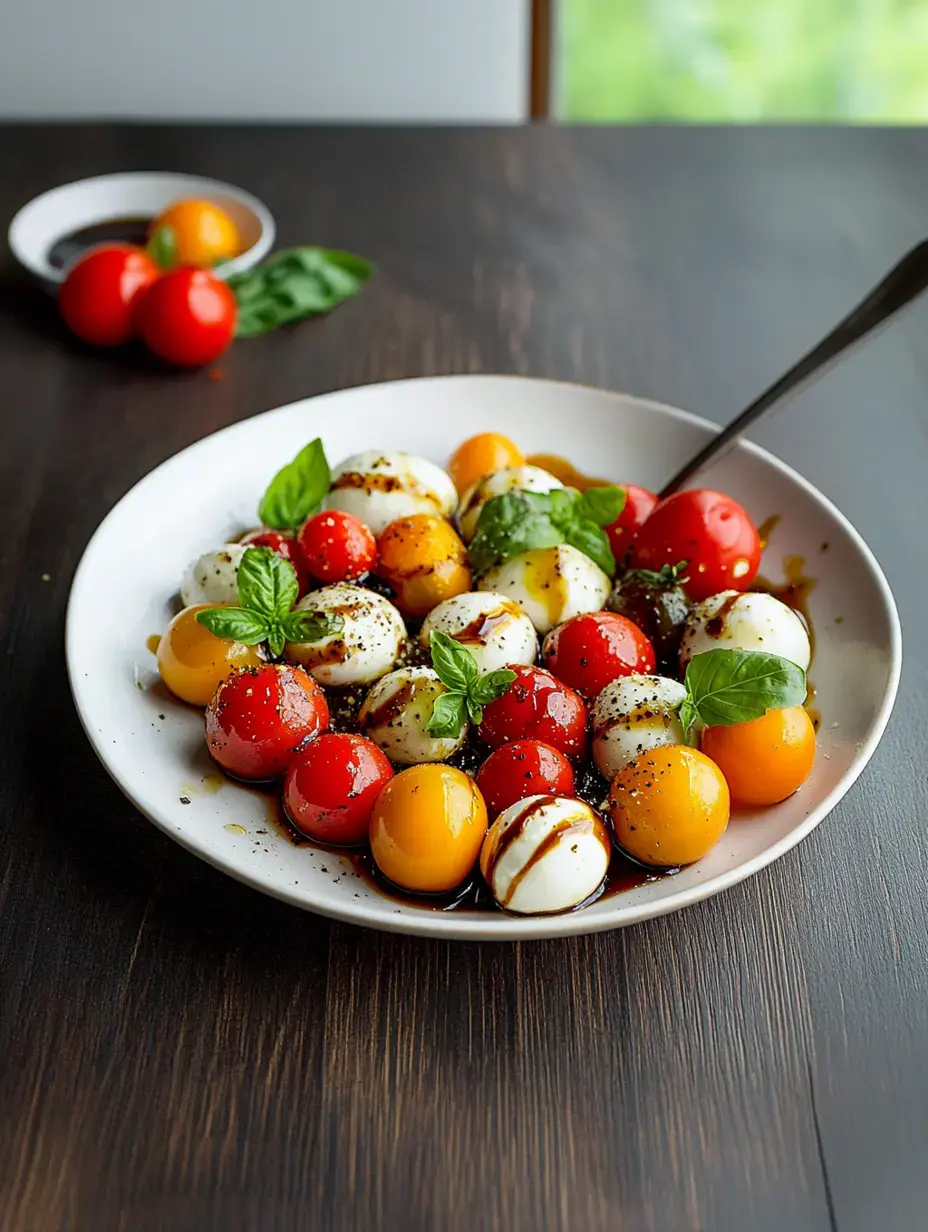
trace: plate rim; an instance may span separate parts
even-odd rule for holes
[[[867,738],[859,743],[856,758],[841,780],[792,831],[741,865],[722,872],[701,885],[682,890],[659,901],[616,909],[616,916],[586,916],[582,910],[554,916],[505,916],[491,925],[477,917],[435,912],[425,917],[383,915],[383,907],[308,903],[306,894],[267,884],[236,860],[202,848],[173,823],[160,818],[139,799],[134,787],[118,778],[106,759],[104,741],[97,738],[77,671],[76,616],[96,543],[127,500],[179,457],[200,450],[219,437],[233,433],[256,420],[310,405],[320,404],[365,390],[400,385],[476,384],[496,381],[595,392],[718,434],[720,426],[694,413],[655,400],[589,384],[506,373],[475,373],[402,378],[349,386],[301,398],[258,412],[216,430],[173,453],[135,482],[103,517],[83,549],[70,586],[65,619],[65,656],[69,685],[77,714],[91,747],[107,773],[140,814],[189,852],[250,888],[306,912],[353,925],[392,933],[452,940],[513,941],[544,940],[609,931],[675,912],[714,896],[751,877],[792,850],[810,834],[852,788],[874,754],[894,709],[902,668],[902,629],[896,601],[881,565],[858,530],[828,496],[773,453],[749,440],[741,439],[734,450],[746,450],[781,472],[831,514],[854,544],[874,578],[885,612],[889,633],[889,673],[887,685]]]

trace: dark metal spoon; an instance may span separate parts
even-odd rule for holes
[[[772,407],[822,372],[833,360],[885,322],[924,291],[928,285],[928,240],[923,240],[900,260],[874,289],[820,342],[753,402],[675,474],[660,492],[661,499],[673,494],[697,471],[725,454],[745,431]]]

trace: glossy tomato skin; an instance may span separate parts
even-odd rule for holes
[[[531,739],[540,741],[574,759],[581,757],[586,751],[588,740],[588,716],[585,704],[578,694],[547,671],[533,666],[512,665],[517,678],[502,696],[485,707],[478,733],[482,740],[493,748],[518,740]]]
[[[633,622],[623,615],[605,611],[575,616],[553,629],[544,640],[542,654],[546,667],[560,680],[568,685],[589,701],[615,679],[634,673],[649,674],[654,672],[656,661],[653,647],[649,639]]]
[[[538,740],[528,739],[513,742],[496,749],[484,762],[477,775],[476,782],[485,800],[490,816],[494,818],[511,805],[531,795],[573,796],[575,787],[574,772],[570,762],[559,750]]]
[[[309,577],[295,537],[274,529],[261,528],[250,532],[239,541],[250,546],[268,548],[289,562],[296,572],[300,598],[309,590]]]
[[[250,781],[268,781],[282,776],[299,750],[328,726],[328,707],[322,690],[302,668],[284,664],[268,664],[257,668],[247,668],[230,676],[221,684],[206,710],[206,739],[211,756],[231,776]]]
[[[629,560],[630,568],[659,571],[663,565],[687,561],[687,593],[696,603],[724,589],[747,590],[759,569],[762,547],[757,531],[746,512],[738,503],[721,493],[710,489],[695,489],[675,493],[657,506],[633,541]]]
[[[160,269],[143,250],[127,244],[106,244],[93,249],[80,258],[69,270],[59,293],[59,309],[68,328],[83,341],[96,346],[111,347],[126,344],[136,331],[136,312],[140,295],[161,276]]]
[[[371,811],[381,790],[393,776],[393,768],[378,745],[360,735],[325,733],[313,740],[293,758],[286,775],[283,790],[283,802],[286,815],[295,828],[316,841],[337,845],[357,845],[367,841]]]
[[[165,362],[180,367],[198,367],[214,361],[225,351],[234,336],[237,314],[236,298],[226,284],[206,270],[182,267],[165,273],[141,298],[138,308],[138,326],[141,337],[150,351]]]
[[[616,561],[620,562],[625,558],[632,540],[651,514],[659,502],[658,495],[639,485],[627,483],[621,485],[626,493],[626,501],[621,513],[616,521],[605,529]]]
[[[306,520],[299,533],[298,539],[299,549],[307,571],[316,580],[328,584],[356,580],[371,571],[376,563],[377,549],[375,537],[365,523],[352,514],[338,510],[319,512]]]

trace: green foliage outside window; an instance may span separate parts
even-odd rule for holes
[[[633,120],[923,122],[928,120],[928,0],[560,0],[561,59],[559,77],[560,117],[569,120]]]

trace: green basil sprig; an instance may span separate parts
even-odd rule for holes
[[[259,503],[258,516],[263,525],[281,531],[296,531],[310,515],[318,511],[331,483],[331,472],[320,437],[315,438],[297,454],[293,460],[278,471]]]
[[[175,231],[172,227],[163,225],[156,228],[149,240],[147,247],[148,254],[154,263],[163,271],[172,270],[177,264],[177,244]]]
[[[343,625],[341,617],[293,609],[298,595],[298,580],[293,566],[268,548],[249,548],[244,553],[237,572],[239,606],[223,606],[208,608],[196,614],[196,620],[217,637],[234,639],[249,646],[267,642],[271,655],[280,656],[286,642],[314,643],[339,632]]]
[[[251,270],[229,277],[226,283],[236,296],[238,309],[236,337],[256,336],[310,316],[327,312],[357,294],[373,273],[374,266],[362,257],[346,252],[315,247],[300,247],[278,253]]]
[[[799,666],[784,658],[767,652],[718,649],[695,655],[688,664],[684,681],[687,693],[678,711],[688,740],[697,722],[709,726],[727,726],[759,718],[770,709],[782,709],[803,704],[807,694],[806,674]]]
[[[664,564],[659,571],[655,571],[642,568],[631,570],[626,574],[626,578],[638,579],[649,585],[663,589],[669,589],[683,585],[690,579],[685,576],[689,561],[681,561],[674,565]]]
[[[429,734],[438,738],[453,738],[459,735],[468,718],[475,724],[479,724],[483,716],[483,707],[504,694],[516,678],[516,673],[507,668],[481,674],[474,656],[465,646],[440,631],[433,631],[430,636],[430,650],[432,666],[447,690],[436,699],[428,725]]]
[[[512,556],[531,550],[570,544],[585,554],[610,576],[615,573],[616,563],[604,528],[615,522],[624,507],[626,496],[624,489],[617,487],[591,488],[583,493],[567,488],[541,493],[517,490],[492,498],[483,506],[469,550],[470,564],[476,573],[482,573]]]

